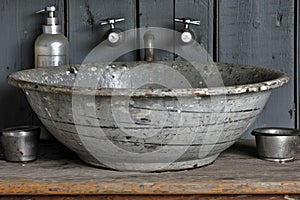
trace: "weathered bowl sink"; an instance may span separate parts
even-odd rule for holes
[[[212,163],[222,151],[231,146],[249,128],[263,108],[272,90],[288,82],[289,78],[284,73],[263,68],[219,63],[155,62],[151,63],[141,62],[125,62],[123,63],[102,63],[44,68],[21,71],[11,74],[8,79],[8,83],[24,90],[32,107],[42,122],[47,128],[58,140],[78,154],[82,160],[91,165],[119,170],[140,171],[151,171],[174,170],[198,167]]]

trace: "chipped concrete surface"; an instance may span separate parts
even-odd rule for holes
[[[284,73],[263,68],[217,63],[194,63],[190,64],[182,62],[156,62],[152,63],[138,62],[128,62],[126,63],[111,63],[89,64],[82,66],[65,66],[54,68],[33,69],[14,73],[9,78],[9,84],[25,89],[28,100],[40,119],[47,128],[58,140],[77,153],[82,160],[96,166],[133,171],[156,171],[158,165],[166,164],[162,170],[169,170],[191,168],[205,165],[214,161],[221,152],[229,147],[238,140],[243,133],[251,126],[263,108],[272,90],[288,82],[289,78]],[[146,82],[138,88],[136,82],[143,82],[143,78],[157,76],[156,80],[168,83],[168,87],[159,84]],[[182,82],[168,72],[169,69],[176,70],[190,84],[189,88],[186,83]],[[146,70],[135,73],[133,69],[143,64]],[[173,162],[169,162],[173,155],[179,156]],[[222,81],[214,81],[214,77],[221,77]],[[132,152],[134,157],[126,156]],[[167,66],[170,69],[163,68],[158,66]],[[77,79],[83,83],[78,85]],[[154,156],[146,157],[154,152]]]

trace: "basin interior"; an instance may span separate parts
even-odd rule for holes
[[[136,88],[135,81],[143,81],[143,78],[148,77],[156,77],[151,86],[147,83],[138,87],[152,89],[160,88],[176,88],[181,89],[187,87],[186,83],[177,80],[179,79],[183,79],[187,81],[190,87],[195,88],[218,87],[223,86],[227,87],[231,86],[252,84],[264,82],[276,79],[283,76],[283,73],[276,71],[263,68],[240,65],[236,65],[219,63],[207,63],[167,62],[153,62],[149,63],[145,62],[116,62],[114,63],[102,63],[75,65],[56,67],[34,69],[22,71],[12,75],[12,78],[21,81],[44,85],[64,87],[68,88],[73,86],[77,78],[81,76],[81,72],[86,72],[84,76],[86,88],[92,84],[88,77],[92,78],[94,77],[99,78],[97,84],[97,88]],[[207,83],[213,79],[221,79],[221,81]],[[167,86],[162,84],[156,84],[154,83],[168,82]]]

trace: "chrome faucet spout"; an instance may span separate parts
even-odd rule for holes
[[[144,35],[144,40],[145,56],[145,61],[149,61],[150,62],[154,60],[154,36],[152,32],[151,31],[147,31]]]

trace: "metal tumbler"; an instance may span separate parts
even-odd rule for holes
[[[21,126],[17,127],[7,128],[3,130],[2,131],[1,137],[2,147],[4,152],[4,156],[5,160],[15,162],[23,162],[32,161],[36,159],[37,155],[38,146],[40,131],[40,127],[34,126]]]

